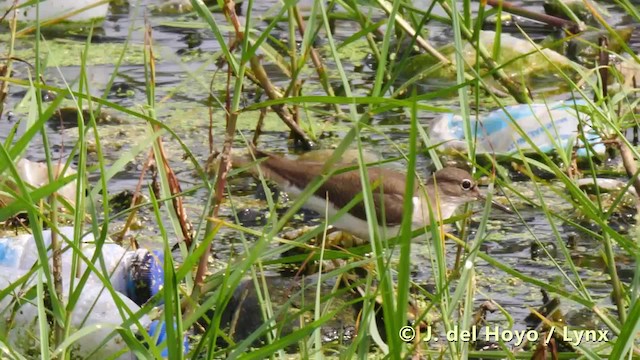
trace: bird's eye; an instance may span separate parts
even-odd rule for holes
[[[468,179],[464,179],[463,181],[462,179],[461,185],[462,189],[466,191],[467,190],[471,190],[473,186],[473,182],[472,181]]]

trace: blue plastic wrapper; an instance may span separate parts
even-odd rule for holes
[[[582,124],[588,143],[593,146],[593,151],[598,154],[604,153],[605,147],[601,142],[601,138],[594,133],[589,126],[589,116],[579,111],[579,106],[586,103],[582,100],[559,102],[547,104],[528,104],[508,106],[503,109],[494,110],[478,119],[471,118],[471,131],[475,138],[476,154],[512,155],[520,151],[527,153],[535,151],[530,142],[517,131],[518,126],[542,152],[549,153],[556,151],[560,148],[566,149],[568,145],[584,145],[579,141],[575,140],[579,138],[578,125]],[[430,128],[430,136],[433,143],[440,144],[438,149],[445,152],[454,150],[467,152],[467,144],[464,133],[464,122],[461,116],[452,114],[445,114],[434,122]],[[577,151],[578,156],[585,156],[589,153],[582,147]]]

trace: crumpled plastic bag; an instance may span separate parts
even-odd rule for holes
[[[35,188],[39,188],[49,183],[48,172],[46,163],[36,162],[25,159],[20,159],[16,164],[16,168],[19,175],[22,180]],[[57,190],[58,195],[64,197],[71,205],[75,205],[76,193],[76,179],[68,183]],[[64,174],[60,174],[64,168],[64,164],[54,166],[54,173],[55,178],[60,178],[72,175],[78,172],[74,169],[69,167]],[[0,207],[12,202],[12,198],[0,194]],[[4,174],[0,174],[0,182],[8,175],[8,169]],[[11,179],[9,179],[9,186],[15,187]]]
[[[571,101],[546,104],[527,104],[508,106],[503,109],[495,110],[477,119],[471,118],[471,130],[476,139],[476,154],[512,155],[520,150],[526,153],[535,152],[530,144],[516,129],[516,123],[538,148],[545,153],[553,152],[560,147],[564,149],[570,144],[575,144],[578,137],[578,124],[582,122],[588,142],[592,145],[595,152],[601,154],[605,152],[605,147],[601,142],[601,138],[594,133],[588,125],[590,119],[588,115],[580,112],[575,106],[585,104],[584,101]],[[430,136],[433,143],[441,143],[438,149],[445,152],[450,151],[468,151],[464,133],[464,122],[461,116],[452,114],[445,114],[433,122],[430,128]],[[578,151],[578,156],[587,156],[587,150],[581,147]],[[577,144],[582,145],[579,140]]]

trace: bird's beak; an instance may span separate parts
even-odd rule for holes
[[[514,212],[512,209],[500,203],[495,200],[491,200],[491,204],[493,208],[497,209],[509,214],[513,214]],[[486,201],[486,197],[482,194],[478,194],[478,199],[481,200]]]

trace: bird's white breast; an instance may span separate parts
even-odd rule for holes
[[[417,196],[412,197],[414,209],[412,220],[414,228],[429,225],[431,222],[429,211],[429,205],[426,199],[423,199]],[[432,205],[431,210],[436,218],[441,219],[446,219],[451,217],[462,203],[457,199],[446,196],[442,196],[439,200],[438,205]],[[432,203],[436,203],[436,201],[432,201]]]

